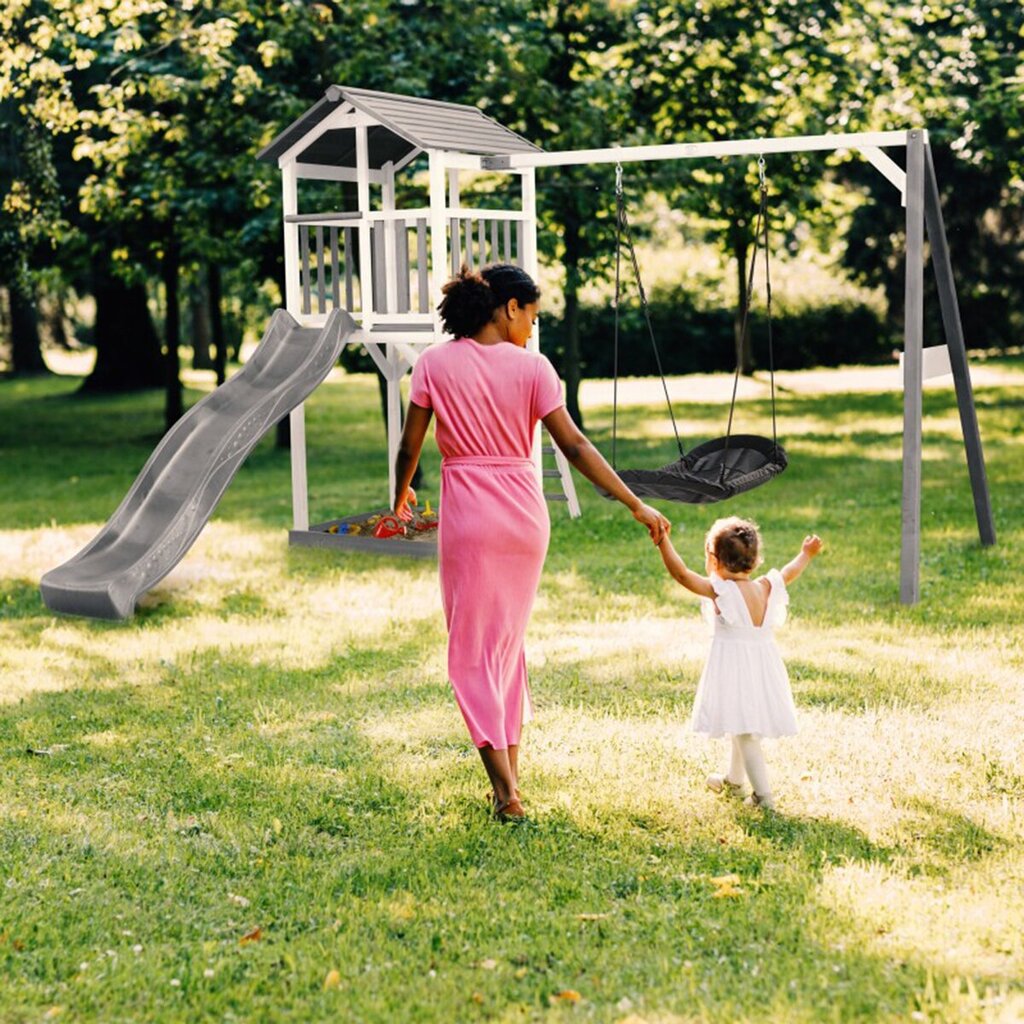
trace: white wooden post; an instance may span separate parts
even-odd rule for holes
[[[298,213],[297,180],[295,159],[282,164],[282,189],[285,277],[285,294],[283,298],[287,312],[297,319],[301,317],[298,224],[288,222],[287,217]],[[293,529],[297,531],[308,530],[309,523],[304,404],[300,403],[292,409],[289,415],[291,480],[292,484]]]
[[[390,346],[384,345],[388,371],[386,375],[387,399],[386,403],[388,454],[389,490],[389,507],[394,508],[397,483],[395,464],[402,429],[400,391],[400,381],[404,366],[402,359]],[[381,221],[377,228],[384,231],[385,266],[380,277],[384,284],[387,293],[383,297],[383,312],[395,312],[398,292],[398,264],[393,223]],[[396,210],[394,165],[389,162],[384,165],[384,183],[382,189],[382,209],[387,212]]]
[[[400,383],[407,366],[399,353],[391,346],[385,347],[390,367],[390,373],[387,380],[387,429],[389,476],[389,508],[395,508],[397,482],[396,471],[396,461],[402,433],[401,398]]]
[[[522,250],[522,268],[536,281],[538,277],[537,228],[536,211],[536,176],[533,167],[522,171],[522,207],[523,221]],[[538,332],[535,328],[527,347],[534,351],[539,351],[539,337]]]
[[[440,317],[436,309],[442,285],[447,280],[448,256],[445,198],[445,165],[443,152],[433,150],[429,152],[429,190],[431,250],[430,283],[430,295],[431,311],[433,316],[435,340],[441,340],[442,335]]]
[[[384,232],[384,244],[385,266],[379,276],[385,287],[385,295],[381,297],[381,312],[394,313],[397,309],[397,299],[398,269],[394,225],[392,221],[380,221],[377,229]],[[389,162],[384,165],[384,182],[382,186],[382,211],[395,212],[395,178],[393,164]]]
[[[370,184],[367,128],[364,124],[355,127],[357,174],[357,205],[361,216],[358,222],[359,242],[359,274],[361,309],[362,314],[361,323],[363,330],[368,332],[372,329],[374,318],[373,272],[373,261],[370,222],[368,216],[370,209]]]
[[[462,252],[460,237],[461,233],[460,223],[452,218],[452,213],[461,206],[461,198],[459,178],[459,167],[448,166],[448,206],[449,216],[445,219],[446,230],[450,230],[449,249],[450,271],[454,274],[463,262],[469,262],[466,254]],[[470,244],[467,238],[467,246]]]
[[[522,170],[522,223],[521,248],[522,268],[536,281],[538,276],[536,217],[536,175],[533,167]],[[540,485],[543,490],[543,457],[540,425],[538,424],[533,440],[532,455],[535,471]],[[527,345],[528,350],[539,352],[539,327],[535,326]]]

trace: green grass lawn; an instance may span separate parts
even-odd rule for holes
[[[683,556],[699,560],[703,533],[716,514],[749,514],[763,526],[769,566],[785,562],[812,529],[829,547],[793,589],[790,624],[779,635],[801,714],[801,736],[765,744],[781,813],[764,817],[705,791],[702,777],[722,761],[723,745],[692,736],[686,725],[707,639],[696,602],[669,580],[639,526],[581,482],[582,520],[554,507],[552,544],[527,643],[537,718],[524,735],[522,783],[532,821],[504,827],[487,820],[484,775],[446,684],[444,627],[433,564],[286,548],[290,509],[288,457],[264,440],[241,470],[194,549],[124,625],[54,617],[39,602],[38,577],[84,545],[117,504],[161,432],[161,397],[76,398],[72,378],[0,384],[0,1021],[598,1021],[658,1024],[695,1021],[1016,1021],[1024,1019],[1024,582],[1015,555],[1024,549],[1024,366],[1004,362],[1000,382],[976,391],[1000,544],[979,547],[952,390],[926,391],[921,603],[898,604],[901,404],[899,393],[783,394],[778,425],[792,464],[777,482],[715,508],[664,505]],[[326,383],[307,405],[312,518],[360,512],[386,499],[387,465],[376,383],[356,377]],[[658,465],[673,453],[666,417],[655,406],[621,411],[620,464]],[[722,432],[723,406],[685,402],[676,410],[688,442]],[[609,408],[585,410],[597,442],[608,441]],[[421,498],[437,499],[437,457],[431,444]],[[762,425],[767,405],[751,402],[742,415]]]

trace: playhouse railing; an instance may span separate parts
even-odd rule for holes
[[[285,218],[288,228],[298,232],[300,291],[300,310],[303,315],[326,315],[331,309],[341,307],[358,314],[362,308],[362,297],[359,276],[359,248],[358,225],[360,218],[358,213],[326,213],[306,215],[293,215]]]
[[[454,274],[464,262],[472,271],[492,262],[508,262],[520,264],[522,259],[524,228],[521,211],[465,209],[449,210],[449,251],[451,255],[451,269]]]
[[[291,215],[285,218],[288,229],[298,231],[301,315],[322,317],[340,306],[359,318],[366,312],[362,273],[361,230],[369,222],[369,269],[372,276],[372,311],[376,320],[385,315],[399,322],[422,323],[432,320],[430,270],[429,209],[395,211],[347,212]],[[451,272],[464,263],[474,270],[490,262],[521,262],[524,232],[521,212],[459,208],[446,211]]]

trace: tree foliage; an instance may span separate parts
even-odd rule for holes
[[[499,0],[472,10],[454,0],[7,0],[0,19],[0,284],[30,304],[45,274],[57,272],[82,290],[104,293],[111,274],[157,298],[178,283],[226,281],[230,300],[258,304],[263,281],[282,283],[279,186],[276,172],[254,162],[255,153],[335,82],[477,105],[548,150],[926,126],[931,132],[966,319],[987,342],[1005,343],[1019,330],[1024,186],[1020,141],[1024,127],[1023,6],[942,0],[923,5],[861,0],[749,2],[658,0]],[[901,313],[901,210],[888,183],[865,163],[805,154],[770,157],[767,168],[775,246],[792,249],[801,223],[814,222],[826,243],[846,231],[844,264],[860,281],[885,287],[894,323]],[[606,277],[614,261],[612,167],[539,170],[542,256],[563,266],[564,320],[558,335],[571,410],[581,372],[579,309],[584,283]],[[636,206],[654,192],[696,216],[738,274],[748,252],[758,189],[752,160],[628,166],[627,185]],[[822,182],[840,182],[866,198],[845,225],[824,201]],[[118,366],[155,348],[140,325],[134,347],[113,357]]]

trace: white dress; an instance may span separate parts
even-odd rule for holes
[[[754,626],[745,600],[736,582],[711,574],[710,581],[716,595],[715,602],[704,598],[702,611],[714,630],[709,657],[698,685],[692,717],[693,731],[715,737],[748,733],[763,737],[791,736],[797,732],[796,714],[787,671],[775,644],[773,630],[785,622],[789,598],[781,572],[773,568],[766,574],[771,586],[762,626]]]

